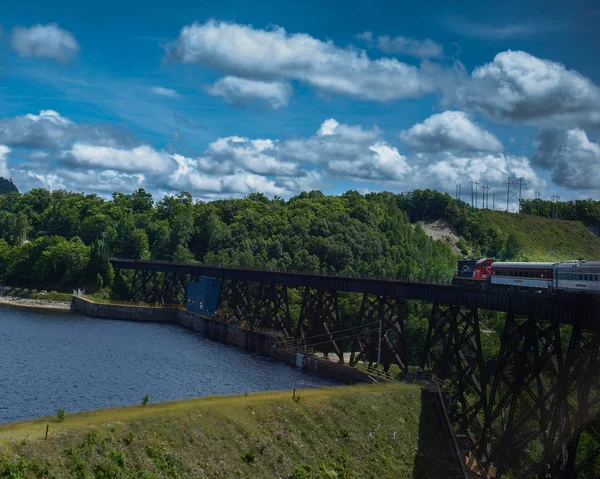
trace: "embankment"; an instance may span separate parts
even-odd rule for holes
[[[0,426],[0,477],[96,477],[150,478],[167,477],[196,478],[279,478],[296,479],[319,478],[412,478],[449,477],[450,466],[429,394],[417,386],[400,383],[381,385],[359,385],[299,391],[298,401],[293,400],[291,390],[224,397],[215,397],[160,404],[102,410],[68,415],[63,422],[48,418]],[[43,440],[47,423],[49,427],[49,440]]]
[[[93,317],[146,322],[157,322],[177,324],[200,333],[209,339],[242,348],[251,353],[269,357],[322,375],[348,384],[363,382],[374,382],[369,374],[359,369],[347,367],[328,360],[298,353],[281,348],[279,338],[273,334],[266,332],[249,330],[216,318],[201,315],[178,308],[166,308],[95,303],[84,298],[75,296],[73,300],[73,309]]]

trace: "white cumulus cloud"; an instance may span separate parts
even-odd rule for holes
[[[107,125],[94,125],[74,122],[53,110],[42,110],[37,114],[32,114],[0,119],[0,144],[3,144],[16,147],[61,149],[67,147],[75,141],[108,146],[131,145],[137,142],[126,132]]]
[[[61,157],[62,162],[76,166],[130,172],[165,173],[169,171],[171,163],[170,155],[157,151],[146,145],[139,146],[131,149],[116,148],[112,147],[92,145],[81,143],[75,143],[69,150],[65,151]]]
[[[150,88],[151,92],[160,96],[162,96],[170,98],[177,98],[181,95],[175,90],[170,88],[166,88],[161,86],[154,86]]]
[[[246,79],[270,82],[295,80],[304,82],[324,92],[383,102],[410,97],[417,97],[436,90],[436,78],[432,71],[403,63],[393,58],[370,59],[364,51],[351,48],[340,48],[330,41],[322,41],[304,33],[290,34],[280,27],[269,29],[257,29],[250,26],[225,22],[209,21],[203,24],[196,23],[183,27],[178,37],[168,48],[167,55],[172,60],[209,67],[228,75]]]
[[[57,24],[52,23],[47,25],[42,25],[38,24],[28,28],[22,27],[15,27],[12,33],[12,45],[15,51],[22,57],[34,57],[49,58],[64,62],[68,62],[80,52],[80,46],[73,34],[59,27]]]
[[[222,97],[226,102],[234,104],[246,104],[256,99],[265,101],[268,105],[274,109],[286,106],[292,93],[292,88],[290,84],[286,82],[274,81],[263,81],[227,76],[217,81],[214,85],[210,86],[207,90],[212,96]]]
[[[428,118],[424,122],[416,124],[408,130],[401,132],[400,137],[417,151],[448,151],[459,152],[478,151],[499,152],[503,151],[503,145],[496,137],[471,120],[466,113],[459,111],[446,111],[439,114],[435,114]]]
[[[384,35],[377,38],[377,45],[379,49],[385,53],[392,54],[404,54],[420,58],[441,58],[443,55],[443,46],[430,39],[418,40],[410,37],[398,36],[394,38]]]
[[[526,52],[509,50],[496,55],[493,62],[475,68],[471,75],[454,84],[455,89],[448,92],[454,102],[466,108],[481,112],[498,121],[527,123],[544,126],[600,126],[600,88],[591,81],[575,71],[566,69],[562,64],[538,58]]]
[[[600,144],[590,141],[584,130],[578,128],[569,130],[554,130],[544,131],[539,134],[537,149],[533,159],[537,165],[552,171],[552,180],[558,185],[574,189],[589,189],[600,191]]]
[[[8,158],[8,154],[12,151],[8,146],[0,144],[0,177],[4,177],[6,180],[10,177],[7,164]]]

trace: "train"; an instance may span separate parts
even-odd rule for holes
[[[491,258],[484,258],[478,259],[466,258],[458,261],[458,269],[454,276],[453,284],[470,285],[478,285],[484,287],[498,288],[527,291],[566,292],[600,295],[600,261],[587,262],[582,260],[573,260],[562,262],[512,262],[496,261]]]

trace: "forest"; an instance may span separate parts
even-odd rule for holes
[[[186,192],[166,196],[157,201],[142,188],[130,194],[114,193],[111,200],[92,194],[34,189],[23,194],[15,191],[0,196],[0,276],[6,284],[68,291],[72,288],[109,291],[116,278],[108,261],[109,257],[195,261],[245,267],[264,267],[282,270],[379,275],[433,279],[450,278],[456,268],[457,250],[450,242],[430,239],[417,222],[445,218],[460,234],[461,254],[486,255],[507,259],[518,257],[519,245],[468,205],[436,191],[419,190],[403,194],[385,192],[363,195],[355,191],[349,191],[339,196],[328,196],[319,191],[304,192],[286,201],[277,197],[270,199],[260,193],[253,193],[242,199],[231,199],[208,202],[196,201]]]

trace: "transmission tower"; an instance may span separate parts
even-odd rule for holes
[[[478,198],[478,192],[479,182],[477,181],[470,181],[469,183],[471,187],[471,206],[477,208]]]
[[[481,186],[482,192],[482,207],[486,209],[489,209],[489,186],[487,185],[483,185]]]
[[[517,201],[518,205],[518,212],[520,212],[520,205],[522,194],[522,189],[527,186],[527,185],[523,178],[509,177],[508,178],[507,182],[503,184],[507,187],[507,202],[506,211],[509,211],[509,205],[512,200]]]
[[[493,208],[492,208],[495,212],[495,191],[493,194]]]

